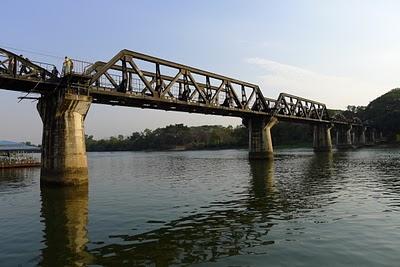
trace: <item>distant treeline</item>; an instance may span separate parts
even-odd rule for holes
[[[208,125],[204,126],[190,127],[181,124],[178,124],[152,130],[147,129],[142,132],[135,132],[128,136],[120,135],[116,137],[111,137],[107,139],[95,140],[93,136],[86,136],[87,151],[126,151],[149,150],[210,149],[233,148],[244,148],[248,146],[248,131],[246,127],[242,126],[233,127],[213,126]],[[334,110],[330,110],[331,117],[339,112],[347,118],[357,117],[375,127],[384,134],[388,141],[395,141],[400,142],[400,89],[396,88],[372,101],[368,106],[348,106],[347,111]],[[272,137],[274,146],[306,146],[311,147],[312,143],[312,130],[311,125],[280,122],[276,126],[272,128]]]
[[[400,142],[400,88],[395,88],[386,93],[381,96],[370,102],[368,106],[348,106],[346,111],[342,113],[347,117],[355,116],[359,118],[363,121],[375,127],[378,131],[383,133],[384,137],[390,142]]]
[[[215,126],[210,125],[189,127],[182,124],[178,124],[152,130],[147,129],[142,132],[135,132],[128,136],[121,135],[105,139],[95,140],[92,135],[86,136],[86,145],[88,151],[129,151],[152,150],[170,150],[203,149],[242,148],[248,147],[248,131],[246,127],[242,126],[233,127]],[[273,142],[275,146],[311,146],[312,140],[312,133],[309,125],[296,124],[292,124],[281,122],[272,129]]]

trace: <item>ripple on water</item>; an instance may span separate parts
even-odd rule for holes
[[[309,149],[278,150],[274,161],[248,161],[246,150],[163,152],[141,152],[89,153],[90,175],[90,187],[85,191],[63,189],[39,190],[39,171],[0,172],[0,253],[1,265],[7,266],[24,265],[61,266],[65,265],[144,266],[154,265],[245,266],[263,266],[267,262],[275,266],[322,266],[331,264],[353,266],[396,266],[400,258],[399,210],[400,206],[400,154],[398,149],[366,149],[328,154],[315,154]]]

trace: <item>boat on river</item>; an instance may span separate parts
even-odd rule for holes
[[[39,158],[40,149],[39,147],[24,143],[20,143],[8,141],[0,141],[0,169],[13,168],[21,168],[36,167],[40,167],[40,162]]]

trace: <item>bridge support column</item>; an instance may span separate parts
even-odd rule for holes
[[[357,142],[357,137],[355,131],[355,129],[352,129],[351,134],[351,142],[353,145],[357,144],[358,140]]]
[[[383,132],[381,131],[379,131],[379,135],[377,139],[375,141],[379,143],[380,143],[384,142],[385,138],[384,139]]]
[[[376,141],[375,136],[375,129],[369,128],[367,128],[366,133],[366,144],[369,145],[374,145]]]
[[[59,92],[59,95],[43,96],[39,101],[37,107],[43,123],[41,166],[41,184],[75,185],[88,183],[88,169],[85,143],[84,120],[91,103],[91,98],[87,96]]]
[[[376,131],[374,128],[371,133],[371,140],[374,145],[376,142]]]
[[[338,128],[337,141],[337,148],[340,149],[344,149],[353,148],[352,139],[352,125],[347,125],[349,126],[343,126]]]
[[[273,147],[271,133],[271,128],[279,121],[274,116],[269,118],[251,118],[248,120],[249,140],[249,159],[265,159],[273,157]]]
[[[354,135],[353,145],[357,147],[361,147],[365,145],[366,140],[365,133],[365,127],[356,127],[354,128],[353,129],[353,137]]]
[[[313,147],[315,152],[327,152],[332,151],[332,147],[331,130],[332,126],[324,124],[320,124],[322,125],[316,125],[314,126],[313,139]]]

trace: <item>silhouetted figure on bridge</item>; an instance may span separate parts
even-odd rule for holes
[[[186,86],[185,85],[183,92],[181,93],[179,93],[178,99],[182,101],[188,101],[190,97],[191,92],[190,88],[189,88]]]
[[[28,72],[27,68],[26,67],[22,62],[21,65],[19,72],[19,75],[27,74]],[[21,58],[23,58],[23,55],[20,55]]]
[[[16,65],[16,61],[15,57],[11,57],[9,61],[8,68],[9,73],[13,75],[14,76],[16,76],[16,71],[17,67]]]
[[[226,107],[230,107],[230,98],[225,98],[224,102],[223,102],[222,106]]]
[[[118,87],[118,92],[123,92],[124,94],[127,90],[127,86],[128,80],[126,79],[122,79],[122,80]]]
[[[59,73],[59,72],[56,67],[57,66],[53,66],[53,68],[51,72],[54,76],[58,77]]]
[[[39,78],[44,81],[46,78],[46,74],[45,70],[41,70],[43,71],[40,71],[39,75],[40,77]]]
[[[20,64],[21,64],[19,72],[19,76],[20,75],[30,74],[31,72],[31,68],[30,70],[29,66],[25,65],[22,61]],[[30,62],[29,58],[25,58],[26,61]],[[24,58],[23,55],[20,55],[21,58]]]

